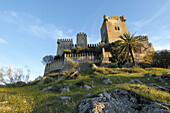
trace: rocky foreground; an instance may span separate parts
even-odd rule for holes
[[[106,91],[101,93],[96,97],[84,99],[80,104],[78,108],[79,112],[80,113],[170,113],[170,105],[163,103],[154,102],[146,99],[136,94],[125,90],[119,89],[114,89],[112,90]]]

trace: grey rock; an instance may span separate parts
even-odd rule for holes
[[[52,86],[48,86],[48,87],[42,89],[42,91],[48,91],[52,89]]]
[[[101,93],[96,97],[84,99],[80,104],[78,108],[79,113],[169,113],[168,110],[168,108],[160,105],[160,102],[159,104],[155,102],[151,101],[139,96],[134,93],[125,90],[119,89],[112,89],[114,90],[105,91]]]
[[[102,77],[101,80],[104,84],[111,84],[113,82],[107,77]]]
[[[163,87],[153,83],[151,83],[147,86],[152,87],[153,87],[159,90],[165,91],[170,93],[170,87]]]
[[[44,84],[45,79],[41,79],[38,83],[39,84]]]
[[[87,93],[89,94],[86,94],[82,97],[86,97],[91,95],[91,93]]]
[[[144,84],[140,81],[136,79],[132,80],[128,82],[132,84],[135,83],[143,85],[141,84]]]
[[[87,90],[91,89],[93,87],[86,85],[82,86]]]
[[[60,88],[58,93],[61,94],[65,93],[70,92],[70,90],[68,86],[64,86]]]
[[[94,84],[94,81],[91,81],[92,84]]]
[[[61,102],[62,100],[63,104],[64,105],[68,104],[68,103],[71,99],[71,97],[65,96],[61,96],[60,99]]]

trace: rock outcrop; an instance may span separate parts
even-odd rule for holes
[[[78,108],[79,113],[169,113],[169,108],[157,103],[146,99],[140,96],[128,91],[120,89],[114,89],[112,90],[108,90],[110,91],[100,93],[97,97],[84,99],[80,104]]]
[[[102,77],[101,80],[104,84],[111,84],[113,82],[107,77]]]

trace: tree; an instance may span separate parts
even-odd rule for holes
[[[111,61],[116,63],[118,66],[118,67],[122,67],[122,64],[123,66],[126,62],[130,62],[131,61],[130,56],[129,54],[125,55],[125,53],[122,54],[120,50],[120,46],[118,42],[115,42],[110,45],[110,49],[112,56]]]
[[[26,73],[24,76],[23,70],[19,69],[14,68],[16,69],[11,69],[11,67],[4,67],[0,69],[0,82],[1,82],[7,85],[8,84],[14,84],[18,82],[26,82],[27,83],[29,79],[30,72],[29,68],[28,70],[26,66],[27,75]]]
[[[168,68],[169,65],[170,67],[170,50],[160,50],[162,51],[157,51],[152,57],[152,65],[157,67]]]
[[[128,33],[124,33],[126,34],[123,34],[123,36],[118,36],[123,40],[119,40],[114,43],[116,43],[120,46],[116,49],[118,49],[118,53],[121,53],[121,57],[122,55],[126,60],[129,56],[129,53],[132,59],[134,67],[136,64],[135,62],[133,53],[135,52],[139,52],[139,51],[143,45],[144,44],[140,43],[140,38],[136,36],[133,36],[136,34],[132,34],[132,35]]]
[[[41,62],[44,64],[50,64],[53,60],[54,62],[54,56],[50,55],[46,55],[45,58],[44,56]]]

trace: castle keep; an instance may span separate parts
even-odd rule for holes
[[[103,22],[103,23],[100,30],[101,30],[101,42],[100,42],[96,44],[87,44],[87,34],[82,32],[78,33],[76,39],[76,44],[73,44],[73,40],[71,39],[58,39],[57,42],[58,46],[57,47],[57,56],[54,61],[49,64],[46,64],[45,71],[45,75],[52,72],[56,72],[59,71],[68,66],[68,63],[72,61],[77,62],[80,66],[83,65],[87,64],[87,61],[90,61],[98,65],[102,66],[106,64],[110,64],[113,63],[109,60],[112,56],[110,52],[109,45],[110,44],[118,40],[122,40],[119,37],[119,36],[125,34],[123,33],[128,33],[128,30],[126,24],[126,18],[123,14],[123,16],[115,16],[109,17],[106,15],[104,15]],[[154,52],[153,46],[152,45],[148,40],[148,36],[141,36],[141,43],[145,46],[141,48],[140,54],[135,54],[135,60],[138,62],[143,62],[145,57],[153,52]],[[71,51],[73,47],[80,47],[82,48],[81,52],[73,52]]]

